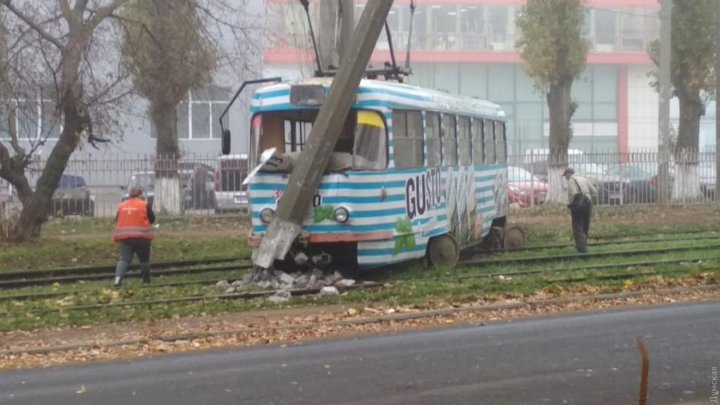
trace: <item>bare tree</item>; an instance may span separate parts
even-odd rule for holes
[[[30,134],[30,141],[22,144],[16,126],[10,125],[10,142],[0,142],[0,177],[7,180],[17,188],[23,208],[12,234],[13,241],[24,241],[39,235],[42,224],[46,222],[52,197],[72,153],[85,142],[95,143],[103,140],[95,133],[104,132],[116,122],[111,117],[114,102],[124,94],[122,84],[124,80],[105,58],[98,57],[98,52],[111,40],[109,20],[125,0],[110,0],[104,1],[76,0],[72,6],[68,0],[15,2],[11,0],[0,0],[0,8],[6,17],[4,21],[7,28],[3,33],[2,78],[4,104],[19,107],[21,100],[46,100],[52,111],[48,112],[46,121],[52,122],[52,116],[59,122],[57,139],[38,178],[35,190],[31,188],[26,172],[31,162],[32,156],[51,134],[52,125],[47,124],[43,135]],[[9,108],[8,120],[14,122],[13,115],[19,114],[20,108]]]
[[[585,8],[583,0],[529,0],[522,8],[517,23],[523,35],[517,42],[521,55],[525,62],[524,69],[535,82],[536,87],[546,95],[549,112],[549,134],[550,154],[548,164],[548,202],[563,202],[568,199],[562,191],[561,176],[563,166],[567,165],[567,151],[572,135],[571,119],[576,109],[576,103],[572,101],[571,90],[573,82],[585,68],[588,44],[582,36]]]
[[[119,134],[123,101],[132,91],[132,84],[121,56],[120,34],[127,33],[132,21],[119,12],[133,0],[28,0],[22,1],[0,0],[0,119],[8,119],[7,134],[0,133],[0,176],[17,188],[23,208],[17,223],[12,232],[12,239],[21,242],[37,236],[48,217],[54,192],[73,152],[87,144],[95,146]],[[214,45],[222,44],[229,50],[216,59],[220,67],[245,72],[252,69],[253,63],[236,56],[250,54],[247,49],[257,39],[260,23],[248,23],[243,2],[223,0],[182,0],[194,7],[204,36],[214,38]],[[36,123],[31,133],[15,124],[32,111],[36,112],[32,118]],[[40,150],[49,148],[49,137],[56,143],[44,157],[45,167],[35,165]],[[32,168],[39,176],[33,190],[28,172]],[[33,108],[23,108],[26,102],[35,103]],[[166,4],[178,5],[182,2],[166,0]]]
[[[193,0],[131,0],[121,13],[128,23],[124,25],[123,55],[138,93],[149,100],[149,111],[157,136],[157,156],[162,158],[156,168],[155,199],[158,210],[175,214],[182,210],[181,193],[176,161],[181,157],[178,142],[176,108],[191,88],[196,88],[208,82],[216,66],[216,54],[214,46],[203,30],[198,14],[197,2]]]

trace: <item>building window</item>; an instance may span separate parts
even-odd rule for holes
[[[46,99],[21,98],[11,101],[15,108],[15,118],[14,122],[18,139],[30,140],[58,139],[61,129],[61,120],[56,115],[53,101]],[[10,139],[10,126],[8,120],[10,112],[10,108],[6,105],[0,106],[0,139]]]
[[[442,145],[440,135],[440,114],[432,112],[426,112],[426,131],[427,163],[427,167],[439,167],[442,162]]]
[[[423,128],[422,115],[420,111],[405,111],[393,110],[393,129],[394,159],[396,168],[415,168],[423,166]]]
[[[178,138],[191,140],[214,139],[219,139],[221,136],[221,130],[219,124],[219,120],[220,116],[228,104],[230,90],[228,88],[216,86],[208,86],[208,87],[196,90],[192,90],[188,92],[187,98],[179,103],[176,110]],[[223,124],[225,128],[229,128],[229,121],[230,111],[223,119]],[[151,123],[151,138],[157,138],[157,132],[153,123]]]
[[[454,115],[443,115],[442,118],[443,125],[442,132],[443,138],[442,142],[443,146],[443,166],[448,167],[452,167],[457,166],[458,161],[457,144],[456,123],[456,119]]]

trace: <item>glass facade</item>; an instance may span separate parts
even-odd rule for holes
[[[502,106],[507,116],[507,124],[508,146],[510,154],[522,153],[526,148],[547,147],[548,135],[548,111],[546,99],[534,86],[523,70],[521,65],[513,64],[428,64],[414,64],[413,69],[415,73],[407,79],[409,83],[476,98],[489,100]],[[612,152],[617,150],[618,120],[618,67],[607,65],[588,65],[584,74],[574,82],[572,96],[578,106],[573,118],[575,134],[570,146],[587,152],[602,151]]]
[[[527,148],[548,147],[548,111],[545,95],[537,91],[522,69],[522,63],[500,58],[489,58],[493,63],[463,62],[462,58],[471,55],[516,55],[515,46],[517,39],[516,16],[520,9],[519,4],[495,4],[481,0],[451,4],[445,1],[434,4],[431,0],[427,3],[417,4],[413,19],[412,46],[413,52],[425,52],[425,59],[412,62],[413,74],[407,82],[429,88],[490,100],[502,106],[508,117],[506,130],[509,153],[519,153]],[[574,82],[572,94],[577,106],[573,119],[574,136],[570,146],[588,152],[597,151],[610,152],[618,150],[619,122],[619,79],[622,62],[613,65],[596,64],[587,65],[586,71]],[[644,7],[587,6],[583,34],[590,45],[590,52],[596,55],[609,54],[608,60],[616,60],[619,54],[645,54],[650,43],[658,37],[659,21],[655,3],[648,2]],[[270,6],[281,8],[271,29],[279,34],[268,36],[270,42],[280,40],[276,47],[302,48],[310,39],[306,29],[299,29],[298,18],[288,18],[291,4],[275,4]],[[402,60],[410,32],[411,15],[409,5],[397,3],[393,6],[388,19],[396,54]],[[388,50],[388,41],[383,31],[378,41],[377,50]],[[359,20],[364,4],[355,4],[355,18]],[[312,16],[317,25],[317,12]]]

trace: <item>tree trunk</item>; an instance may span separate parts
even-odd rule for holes
[[[680,91],[678,95],[680,115],[677,145],[675,149],[675,172],[676,176],[672,191],[672,200],[680,202],[691,201],[702,197],[697,170],[698,160],[699,134],[699,121],[704,112],[704,105],[698,94],[690,94]]]
[[[79,145],[82,132],[89,120],[88,113],[81,105],[82,93],[81,87],[78,83],[78,74],[82,51],[86,47],[88,38],[84,38],[85,32],[76,32],[68,39],[61,69],[59,90],[62,96],[59,101],[64,116],[63,129],[56,144],[53,148],[38,180],[34,194],[29,197],[26,189],[22,197],[23,203],[23,209],[12,233],[11,240],[18,242],[23,242],[39,236],[42,225],[47,221],[52,198],[62,175],[72,154]]]
[[[564,188],[564,182],[561,177],[563,169],[567,167],[567,152],[572,133],[570,120],[574,112],[574,106],[571,96],[572,80],[551,85],[547,97],[549,113],[549,136],[550,154],[548,158],[548,192],[546,202],[550,203],[567,204],[567,194]]]
[[[77,108],[66,107],[65,113],[64,127],[57,144],[52,150],[39,179],[34,194],[28,198],[27,193],[21,197],[23,208],[13,233],[12,239],[17,242],[22,242],[39,236],[42,225],[47,221],[52,198],[69,159],[72,154],[78,146],[83,119],[77,113]],[[75,105],[74,102],[65,101],[69,104]]]
[[[683,203],[691,202],[703,197],[699,182],[697,159],[697,149],[691,149],[684,151],[676,151],[675,156],[675,179],[672,186],[672,201]]]
[[[176,109],[177,103],[172,103],[156,101],[151,101],[150,113],[157,132],[156,163],[155,198],[154,203],[156,211],[171,215],[181,215],[183,206],[181,188],[178,170],[179,148],[177,132],[177,122]]]

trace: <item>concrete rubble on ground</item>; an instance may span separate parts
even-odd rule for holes
[[[341,273],[337,271],[325,273],[319,269],[314,269],[309,272],[303,272],[299,271],[288,273],[278,270],[273,270],[272,278],[256,282],[250,282],[250,275],[243,276],[243,279],[234,281],[222,280],[217,282],[214,287],[226,294],[231,294],[250,291],[258,288],[278,291],[273,295],[267,298],[269,301],[277,303],[289,300],[291,296],[290,290],[295,289],[311,289],[316,288],[321,289],[319,296],[338,295],[339,292],[338,288],[342,289],[354,286],[356,283],[355,279],[344,278]]]

